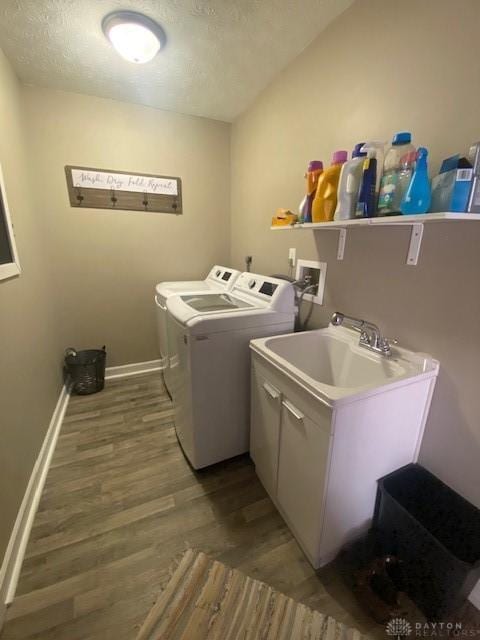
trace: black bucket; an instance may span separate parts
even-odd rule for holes
[[[105,345],[101,349],[97,349],[77,351],[72,348],[67,349],[65,353],[65,374],[69,376],[72,386],[71,390],[73,394],[80,395],[86,395],[95,393],[101,391],[104,387],[106,360],[106,354]]]

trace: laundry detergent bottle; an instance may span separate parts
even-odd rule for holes
[[[431,202],[431,187],[428,175],[428,168],[427,164],[428,150],[422,146],[418,148],[415,169],[411,180],[400,206],[402,214],[424,214],[429,210]]]
[[[361,150],[365,143],[356,144],[353,150],[351,160],[344,163],[341,170],[337,198],[337,204],[334,216],[335,221],[350,219],[355,216],[356,205],[359,191],[362,179],[363,164],[363,160],[367,153]]]
[[[400,214],[400,204],[407,189],[413,172],[413,168],[416,156],[416,152],[415,148],[411,143],[411,134],[408,132],[401,132],[394,135],[391,146],[385,157],[378,204],[378,215],[380,216]]]
[[[312,222],[324,222],[333,221],[335,211],[337,204],[337,197],[338,187],[342,165],[348,160],[348,152],[344,150],[335,151],[332,157],[332,164],[320,175],[315,196],[312,205]]]
[[[376,197],[377,201],[378,201],[384,165],[385,155],[385,148],[387,143],[383,141],[370,141],[365,143],[361,150],[361,151],[366,153],[368,155],[369,149],[374,149],[375,153],[372,157],[375,157],[377,162],[376,171],[376,183],[375,187]]]
[[[362,177],[361,186],[356,207],[356,217],[371,217],[375,216],[376,210],[376,184],[377,168],[376,149],[370,146],[367,153],[367,158],[363,160],[362,171]]]
[[[299,206],[299,210],[300,222],[312,222],[312,204],[317,188],[319,178],[323,171],[323,161],[314,160],[309,163],[305,176],[306,180],[306,194]]]

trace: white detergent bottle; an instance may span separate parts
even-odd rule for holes
[[[343,164],[340,176],[337,199],[337,204],[334,216],[335,221],[351,219],[355,217],[356,206],[363,173],[363,161],[366,154],[362,149],[366,143],[362,142],[355,145],[353,150],[351,159]]]

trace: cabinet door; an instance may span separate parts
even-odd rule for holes
[[[319,556],[322,522],[324,489],[326,481],[330,439],[328,418],[325,416],[325,424],[316,424],[289,400],[284,398],[282,402],[281,427],[277,495],[277,500],[296,536],[314,565],[318,565],[317,560]]]
[[[279,440],[281,405],[281,394],[277,388],[262,377],[253,368],[252,375],[252,405],[250,440],[250,454],[255,464],[256,472],[265,488],[272,497],[276,496]]]

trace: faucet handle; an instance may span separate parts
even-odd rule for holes
[[[385,342],[387,342],[390,346],[394,345],[398,345],[399,343],[399,341],[397,339],[393,338],[384,338]]]
[[[398,340],[393,338],[393,339],[382,337],[380,343],[380,348],[382,352],[386,355],[391,355],[391,347],[398,344]]]

